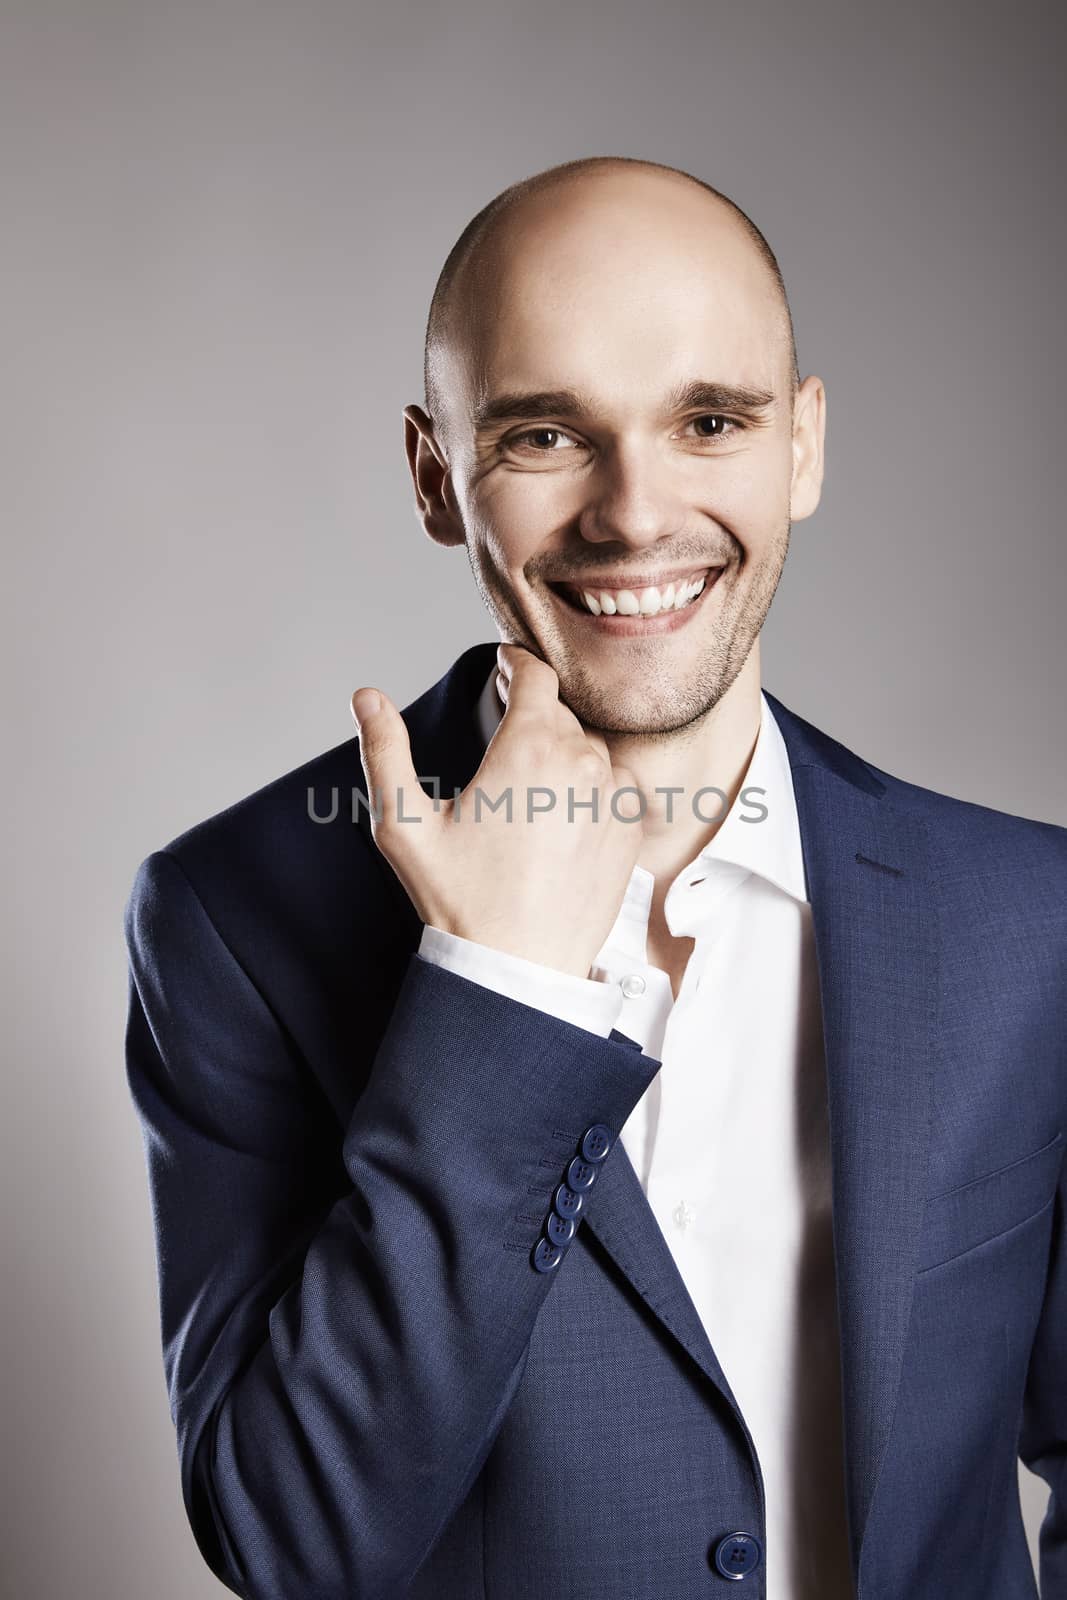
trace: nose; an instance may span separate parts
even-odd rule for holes
[[[579,517],[579,532],[590,543],[618,543],[632,549],[642,549],[681,530],[686,521],[686,509],[670,479],[670,466],[649,447],[633,442],[617,444],[600,455],[594,473],[588,478],[588,497]]]

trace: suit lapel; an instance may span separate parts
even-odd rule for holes
[[[767,694],[789,753],[812,917],[821,1000],[829,1114],[834,1251],[841,1350],[844,1447],[850,1536],[855,1571],[894,1412],[910,1316],[925,1191],[938,951],[928,843],[923,821],[884,800],[885,785],[858,757]],[[620,1143],[604,1166],[583,1228],[729,1402],[755,1454],[746,1424],[631,1163]],[[494,658],[495,645],[482,643],[464,652],[445,676],[404,712],[420,777],[440,776],[444,795],[470,782],[483,753],[473,709]],[[404,945],[416,948],[420,924],[387,864],[405,930]]]
[[[821,995],[830,1132],[833,1230],[842,1372],[844,1449],[850,1533],[855,1571],[893,1418],[911,1309],[926,1188],[930,1099],[935,1042],[938,942],[928,843],[922,819],[892,807],[870,786],[842,774],[835,762],[806,758],[806,726],[773,703],[790,753],[810,898]],[[857,760],[839,746],[841,760]]]

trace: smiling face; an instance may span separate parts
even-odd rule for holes
[[[590,729],[655,736],[692,725],[719,701],[749,658],[775,591],[788,548],[790,523],[814,509],[821,480],[823,397],[819,379],[808,379],[795,396],[788,317],[770,270],[729,208],[690,183],[638,170],[556,185],[521,201],[464,271],[462,320],[434,360],[443,413],[432,422],[418,407],[407,407],[408,451],[426,529],[439,543],[464,543],[481,593],[503,639],[522,644],[555,668],[563,700]]]

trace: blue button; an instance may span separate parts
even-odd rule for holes
[[[727,1578],[737,1580],[745,1578],[758,1567],[761,1557],[761,1545],[756,1537],[744,1531],[739,1531],[722,1538],[715,1548],[714,1557],[715,1565],[720,1574]]]
[[[553,1199],[553,1207],[559,1216],[565,1219],[577,1217],[583,1206],[583,1198],[581,1193],[573,1190],[565,1183],[561,1183],[556,1189]]]
[[[543,1235],[539,1240],[533,1252],[533,1264],[538,1271],[545,1273],[552,1271],[558,1266],[563,1257],[564,1250],[555,1244]]]
[[[580,1148],[582,1158],[594,1164],[600,1164],[606,1157],[613,1142],[611,1129],[603,1124],[594,1124],[589,1127],[582,1136]]]
[[[566,1181],[570,1188],[579,1192],[585,1192],[592,1188],[598,1173],[598,1167],[576,1155],[569,1163],[566,1173]]]
[[[546,1234],[551,1241],[560,1246],[568,1244],[575,1234],[577,1224],[572,1217],[563,1217],[553,1210],[549,1215],[546,1224]]]

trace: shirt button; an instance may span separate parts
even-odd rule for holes
[[[645,992],[646,986],[644,978],[636,973],[623,978],[620,987],[625,997],[630,998],[638,997]]]
[[[673,1210],[672,1217],[679,1228],[683,1230],[695,1219],[696,1213],[683,1199]]]

